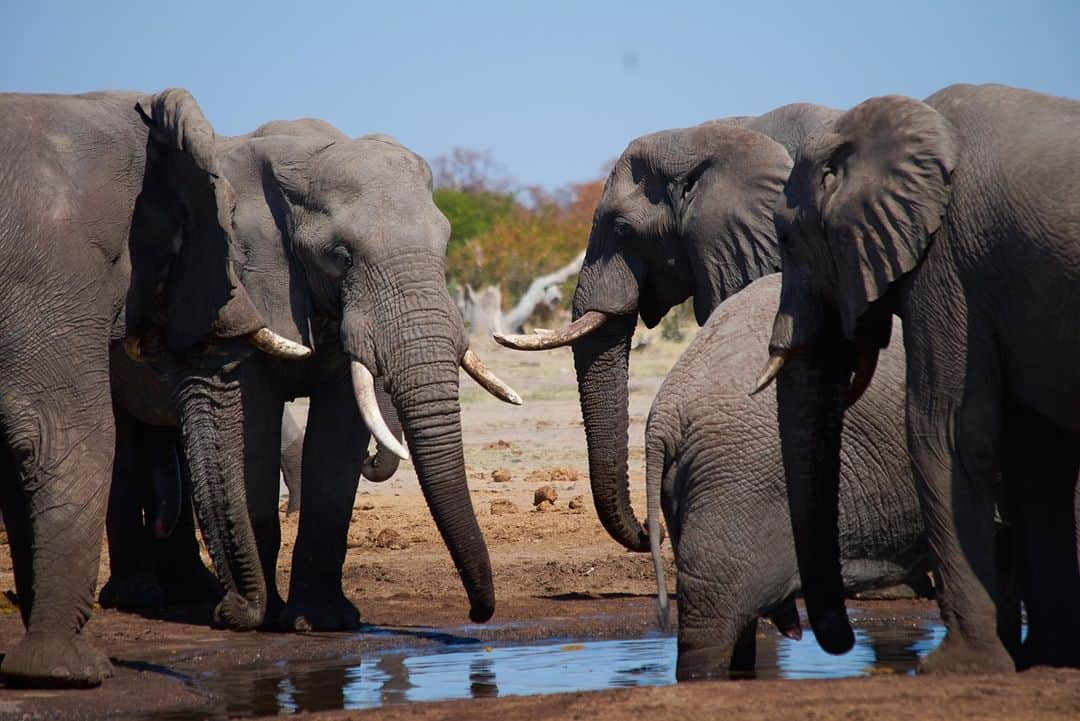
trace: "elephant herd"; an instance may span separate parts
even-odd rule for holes
[[[842,654],[854,644],[844,599],[859,590],[905,583],[936,597],[948,633],[921,666],[926,671],[1006,671],[1038,664],[1080,665],[1080,629],[1067,620],[1080,603],[1076,491],[1080,450],[1080,102],[1002,86],[955,85],[920,101],[895,95],[870,99],[845,112],[804,103],[636,138],[614,164],[595,213],[569,326],[551,333],[495,337],[521,351],[573,346],[594,502],[603,528],[627,549],[654,554],[662,619],[668,602],[660,558],[661,512],[672,539],[678,574],[678,678],[691,680],[753,670],[759,617],[795,639],[802,634],[795,598],[802,594],[814,635],[825,650]],[[468,493],[461,436],[459,368],[506,403],[522,401],[476,357],[444,282],[449,224],[433,203],[431,170],[422,159],[385,134],[350,138],[321,120],[273,121],[244,136],[218,136],[189,92],[173,89],[156,94],[0,95],[0,419],[4,452],[0,490],[25,634],[0,665],[8,683],[92,687],[111,673],[110,661],[81,635],[92,606],[106,516],[112,569],[101,604],[122,606],[213,598],[215,624],[234,629],[355,629],[360,616],[340,585],[357,479],[385,480],[408,457],[465,588],[473,622],[487,621],[496,607],[490,562]],[[664,381],[645,430],[648,520],[636,519],[628,488],[628,350],[638,315],[650,327],[690,297],[701,330]],[[304,482],[289,589],[277,589],[279,470]],[[283,405],[298,396],[311,399],[304,435],[291,426]],[[202,566],[194,536],[196,518],[215,570]]]

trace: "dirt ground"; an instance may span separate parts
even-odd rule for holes
[[[463,375],[462,400],[465,449],[472,498],[492,559],[497,598],[496,616],[486,625],[469,625],[464,591],[428,513],[411,467],[405,462],[395,479],[382,484],[362,483],[355,503],[343,586],[368,624],[360,634],[239,633],[210,629],[205,619],[159,620],[97,609],[85,633],[114,659],[117,674],[99,689],[73,692],[0,689],[0,718],[150,718],[178,720],[215,708],[215,699],[196,680],[203,672],[249,664],[349,657],[388,648],[436,646],[464,638],[493,643],[565,638],[634,638],[655,631],[653,596],[655,585],[649,556],[625,553],[601,529],[589,498],[586,454],[570,354],[566,349],[528,355],[485,346],[478,349],[489,366],[521,392],[526,405],[519,409],[498,403]],[[876,677],[836,681],[732,681],[582,693],[415,704],[361,712],[325,712],[304,718],[542,719],[639,717],[652,710],[675,716],[734,714],[743,719],[878,719],[1051,719],[1080,718],[1080,672],[1039,669],[1012,677]],[[649,406],[664,374],[686,344],[662,341],[655,335],[653,344],[631,355],[631,480],[635,506],[643,516],[643,429]],[[861,614],[933,614],[928,602],[864,602],[857,604]],[[0,609],[0,649],[11,647],[23,632],[16,609]],[[283,516],[283,544],[278,586],[288,588],[288,566],[298,518]],[[0,552],[0,591],[14,587],[8,554]],[[536,490],[549,485],[557,496],[552,506],[534,510]],[[102,560],[101,583],[108,576],[107,557]],[[307,408],[300,402],[292,410],[302,418]]]

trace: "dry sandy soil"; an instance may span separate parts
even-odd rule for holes
[[[395,647],[435,647],[463,637],[493,644],[559,638],[635,638],[655,630],[652,596],[655,586],[649,557],[623,552],[600,528],[588,494],[587,462],[570,355],[564,350],[529,355],[485,347],[484,360],[523,394],[524,408],[501,405],[463,376],[462,398],[465,450],[473,503],[491,552],[498,602],[495,618],[484,626],[468,625],[466,599],[407,463],[393,480],[379,485],[363,482],[355,504],[343,587],[369,624],[361,634],[305,634],[237,633],[210,629],[203,619],[158,620],[98,609],[85,633],[113,657],[117,675],[99,689],[79,692],[0,690],[0,718],[194,718],[222,704],[196,680],[203,672],[237,665],[339,658]],[[532,697],[516,697],[406,705],[361,712],[323,712],[311,718],[539,719],[640,717],[652,710],[675,716],[734,714],[745,719],[957,719],[1080,719],[1080,672],[1039,669],[1012,677],[875,677],[835,681],[732,681]],[[644,509],[642,437],[649,405],[665,373],[685,345],[657,340],[631,358],[631,480],[636,508]],[[859,602],[863,615],[933,615],[928,602]],[[0,649],[10,647],[23,632],[16,610],[0,611]],[[283,549],[278,586],[287,588],[289,562],[297,518],[283,516]],[[559,496],[551,508],[534,511],[534,491],[550,484]],[[0,553],[0,591],[14,587],[8,554]],[[301,402],[292,409],[302,417],[306,410]],[[107,578],[107,558],[103,558],[101,580]]]

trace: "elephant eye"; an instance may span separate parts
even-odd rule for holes
[[[333,248],[331,252],[336,261],[345,267],[351,267],[352,263],[352,258],[348,249],[342,245],[338,245]]]
[[[631,235],[633,229],[631,223],[624,218],[618,218],[614,221],[613,228],[614,235],[619,238],[625,238]]]

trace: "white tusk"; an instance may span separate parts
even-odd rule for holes
[[[561,347],[570,344],[594,331],[606,322],[608,318],[607,314],[599,311],[588,311],[572,323],[557,331],[536,332],[528,334],[493,334],[494,340],[501,345],[518,350],[543,350]]]
[[[754,396],[769,386],[777,376],[781,370],[786,360],[787,355],[787,351],[781,351],[772,355],[757,380],[753,388],[749,393],[750,396]]]
[[[461,363],[464,370],[480,385],[491,394],[507,403],[520,406],[523,402],[520,396],[507,384],[492,373],[471,349],[467,349]]]
[[[354,392],[359,410],[364,421],[372,435],[380,445],[404,460],[410,460],[408,450],[402,445],[389,429],[378,407],[374,385],[374,379],[370,371],[359,361],[353,360],[351,364],[351,373]]]
[[[302,344],[292,341],[277,334],[268,328],[264,327],[248,335],[249,342],[257,348],[270,355],[281,358],[292,360],[299,360],[307,358],[312,354],[312,350]]]

